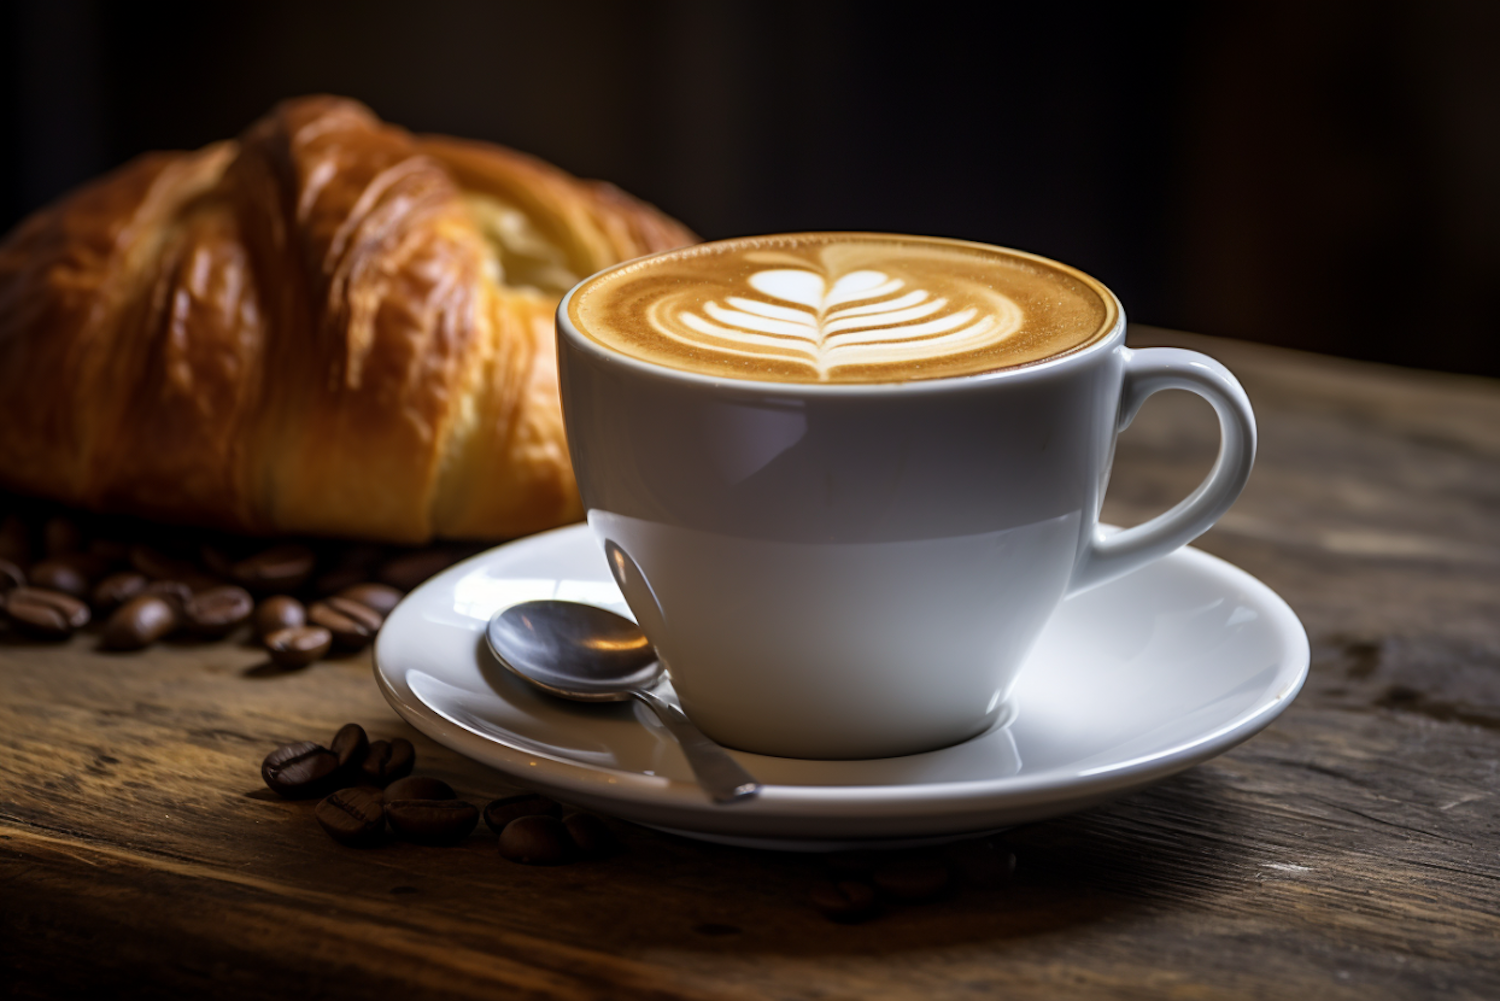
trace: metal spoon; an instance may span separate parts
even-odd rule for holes
[[[761,785],[719,746],[701,733],[680,710],[651,691],[664,677],[664,669],[644,633],[631,621],[597,606],[558,600],[541,600],[521,603],[497,613],[489,622],[486,633],[491,652],[507,670],[551,694],[576,701],[595,702],[638,700],[648,706],[679,743],[701,787],[717,803],[731,803],[756,796]]]

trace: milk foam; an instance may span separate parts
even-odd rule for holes
[[[732,377],[807,382],[874,382],[936,377],[1025,363],[1075,348],[1100,335],[1114,315],[1113,298],[1085,276],[1037,258],[959,242],[856,234],[732,240],[674,252],[608,272],[584,285],[575,295],[569,312],[580,332],[625,353],[673,367]]]

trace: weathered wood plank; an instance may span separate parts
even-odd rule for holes
[[[1136,331],[1135,340],[1208,349],[1241,375],[1261,417],[1261,463],[1241,504],[1200,544],[1268,581],[1300,612],[1314,641],[1313,675],[1301,699],[1267,732],[1223,757],[1114,805],[1011,832],[1020,863],[1014,885],[892,910],[865,926],[830,925],[804,903],[818,860],[707,845],[617,824],[628,851],[606,861],[540,870],[505,863],[483,830],[459,848],[340,849],[317,831],[309,805],[280,801],[262,789],[256,769],[265,750],[288,739],[325,739],[346,719],[417,743],[421,771],[445,778],[475,802],[512,791],[502,778],[415,735],[383,705],[363,656],[293,673],[267,672],[250,646],[168,644],[139,655],[99,655],[85,636],[55,648],[0,637],[0,971],[20,997],[109,989],[111,994],[459,998],[872,998],[1100,995],[1145,998],[1500,996],[1500,401],[1497,383],[1386,369],[1156,331]],[[1127,524],[1175,502],[1207,470],[1215,441],[1207,409],[1182,393],[1154,399],[1122,441],[1106,517]]]

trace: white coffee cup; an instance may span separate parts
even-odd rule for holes
[[[649,363],[603,346],[574,328],[568,308],[576,287],[557,310],[561,391],[571,455],[588,517],[628,603],[665,664],[684,710],[707,735],[730,747],[772,755],[813,758],[883,757],[930,750],[972,738],[995,724],[1033,643],[1064,597],[1118,578],[1166,555],[1209,529],[1237,498],[1252,468],[1257,434],[1249,401],[1229,370],[1205,355],[1177,348],[1127,349],[1123,308],[1106,336],[1080,350],[1035,364],[950,378],[879,384],[758,382],[709,376]],[[1147,397],[1163,389],[1185,389],[1205,397],[1219,417],[1219,456],[1204,482],[1175,508],[1141,525],[1108,535],[1097,524],[1117,439]]]

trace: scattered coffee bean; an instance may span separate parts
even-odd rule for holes
[[[177,629],[206,639],[230,635],[242,620],[243,592],[225,588],[231,580],[258,596],[280,592],[277,602],[249,611],[258,636],[265,637],[291,626],[315,625],[328,630],[333,647],[350,650],[363,649],[407,590],[478,549],[460,544],[403,551],[371,544],[262,543],[219,532],[168,529],[131,519],[46,509],[19,500],[11,513],[0,513],[0,596],[28,585],[86,600],[102,622],[140,595],[149,593],[170,603],[178,615]],[[67,612],[58,617],[54,600],[19,602],[16,630],[55,638],[71,632]],[[122,649],[139,646],[163,627],[159,608],[150,623],[128,628],[120,620],[103,645]],[[318,595],[330,595],[314,622],[287,592],[310,584],[316,574]],[[295,648],[281,647],[273,658],[284,664],[305,663],[317,656],[317,644],[303,637]]]
[[[468,836],[478,823],[479,811],[472,804],[457,800],[403,800],[385,800],[385,813],[392,830],[403,839],[426,844],[456,844]]]
[[[28,526],[19,516],[11,514],[0,520],[0,558],[5,560],[22,568],[29,566],[32,560],[33,550]]]
[[[149,582],[140,593],[160,597],[172,604],[180,616],[184,614],[185,608],[194,594],[190,586],[182,581],[171,579],[157,579]]]
[[[356,847],[369,846],[380,842],[385,830],[385,812],[380,792],[366,788],[346,788],[333,793],[319,802],[314,811],[317,821],[327,834],[341,844]]]
[[[949,886],[950,876],[948,868],[939,862],[915,860],[892,862],[877,868],[873,875],[874,884],[884,894],[894,900],[909,903],[928,901],[940,895]]]
[[[261,774],[268,787],[285,798],[300,799],[320,797],[328,793],[337,780],[338,758],[332,752],[311,741],[303,741],[282,746],[271,752],[264,760]]]
[[[208,637],[222,637],[248,620],[255,605],[248,591],[235,585],[220,585],[192,594],[183,606],[183,617],[188,628],[197,635]]]
[[[567,827],[555,817],[535,815],[517,818],[505,826],[499,836],[499,852],[505,859],[527,865],[556,865],[568,862],[573,855],[573,845]]]
[[[149,582],[145,575],[135,571],[124,571],[107,576],[96,585],[92,594],[92,604],[97,614],[107,615],[144,590]]]
[[[384,797],[386,801],[405,800],[451,800],[457,798],[456,793],[449,784],[439,779],[425,776],[410,776],[393,781],[385,788]]]
[[[865,883],[852,880],[843,880],[836,882],[819,883],[810,893],[810,901],[815,908],[831,919],[843,923],[856,923],[874,916],[877,909],[876,893],[872,887]]]
[[[991,839],[983,839],[950,845],[944,853],[958,879],[968,885],[984,889],[994,889],[1007,883],[1013,878],[1016,862],[1014,854],[1007,848]]]
[[[388,615],[403,596],[401,592],[387,585],[371,582],[364,582],[339,590],[337,597],[356,602],[373,610],[383,618]]]
[[[340,771],[348,780],[352,781],[357,778],[369,750],[370,744],[366,733],[360,725],[355,723],[349,723],[341,727],[329,745],[331,751],[337,756]]]
[[[279,630],[265,637],[264,644],[273,663],[284,668],[302,668],[320,659],[331,649],[332,637],[328,630],[317,626],[299,626]]]
[[[6,559],[0,559],[0,595],[19,587],[25,586],[26,578],[20,567]]]
[[[292,597],[284,595],[277,595],[263,600],[254,612],[254,623],[257,634],[263,638],[278,630],[305,625],[306,619],[306,611],[302,603]]]
[[[83,535],[77,524],[64,516],[53,516],[46,521],[43,530],[44,550],[50,558],[79,551],[83,545]]]
[[[33,586],[60,592],[82,599],[89,595],[89,581],[77,567],[62,559],[50,558],[34,565],[29,572],[28,579]]]
[[[368,644],[378,630],[383,620],[379,613],[368,607],[348,599],[334,597],[315,603],[307,609],[309,621],[328,630],[332,634],[334,644],[343,650],[358,650]]]
[[[199,558],[203,565],[210,573],[222,577],[232,577],[234,561],[222,549],[217,546],[205,543],[199,547]]]
[[[338,593],[352,586],[371,579],[385,555],[381,547],[368,544],[349,546],[336,555],[333,567],[318,575],[313,586],[315,593],[320,597]]]
[[[114,569],[118,561],[113,561],[91,552],[79,551],[50,557],[69,566],[84,577],[90,586],[96,583]]]
[[[107,620],[101,642],[103,648],[119,651],[141,650],[174,631],[181,621],[176,608],[167,600],[154,594],[139,594],[116,609]]]
[[[275,546],[235,563],[231,569],[232,575],[237,581],[253,591],[264,593],[291,591],[303,584],[316,566],[316,556],[306,545],[287,543]]]
[[[376,786],[384,787],[397,780],[405,777],[412,772],[415,760],[415,750],[411,742],[403,738],[395,738],[389,741],[380,740],[372,741],[360,771],[364,780]]]
[[[323,599],[320,603],[332,608],[341,613],[357,619],[363,626],[377,631],[387,615],[369,604],[339,595]]]
[[[173,580],[181,581],[188,580],[201,575],[197,567],[189,561],[171,557],[150,546],[138,544],[130,546],[128,559],[133,568],[154,581]]]
[[[6,598],[5,610],[17,628],[38,638],[57,640],[65,639],[90,621],[89,607],[71,595],[36,587],[23,586],[10,591]]]
[[[501,833],[510,822],[524,816],[550,816],[560,818],[562,813],[561,805],[543,796],[528,793],[494,800],[485,807],[483,814],[486,825],[497,834]]]
[[[579,855],[585,858],[603,858],[615,853],[621,847],[618,841],[600,818],[591,814],[575,813],[565,818],[563,823]]]
[[[426,580],[462,559],[463,553],[445,549],[429,549],[411,552],[395,558],[383,565],[376,575],[378,580],[403,592],[409,592]]]
[[[325,597],[340,593],[350,587],[365,581],[370,574],[354,569],[344,570],[336,569],[317,576],[312,585],[312,592],[318,597]]]

